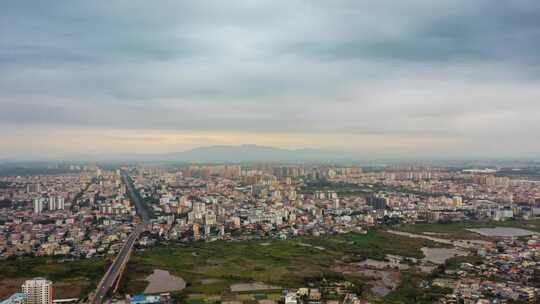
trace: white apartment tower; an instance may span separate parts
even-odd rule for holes
[[[22,291],[25,295],[26,299],[26,304],[53,304],[53,283],[50,281],[43,278],[35,278],[30,280],[26,280],[22,287]]]
[[[64,210],[65,208],[65,201],[64,197],[60,196],[58,196],[56,202],[56,209],[59,210]]]
[[[64,197],[60,196],[50,196],[48,199],[48,210],[52,211],[59,210],[64,210],[65,206],[65,201]]]
[[[40,197],[33,199],[33,205],[34,213],[37,214],[41,214],[44,209],[44,199]]]
[[[50,196],[48,199],[48,210],[52,211],[56,210],[56,197],[54,196]]]

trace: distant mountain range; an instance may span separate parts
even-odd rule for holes
[[[164,154],[140,153],[132,152],[109,154],[77,154],[65,156],[60,159],[28,159],[25,161],[64,161],[111,162],[179,162],[202,163],[246,163],[263,162],[286,163],[325,163],[348,162],[355,160],[355,154],[319,149],[284,149],[272,147],[249,144],[242,145],[220,145],[201,147],[181,152],[166,153]],[[12,159],[5,164],[12,164]]]
[[[187,162],[208,162],[212,163],[221,162],[281,162],[285,163],[322,162],[345,161],[352,159],[351,155],[327,150],[311,149],[297,149],[293,150],[255,145],[242,145],[238,146],[221,145],[217,146],[202,147],[182,152],[166,154],[159,157],[160,160],[178,161]]]
[[[448,160],[441,158],[431,158],[416,154],[411,154],[406,158],[385,157],[380,153],[373,154],[366,151],[351,152],[335,151],[324,149],[286,149],[250,144],[242,145],[218,145],[195,148],[187,151],[162,154],[142,153],[131,152],[110,154],[79,154],[67,155],[60,158],[36,158],[0,160],[0,170],[21,165],[27,165],[29,161],[35,166],[43,168],[51,162],[114,162],[120,163],[139,162],[178,162],[201,163],[283,163],[296,164],[309,163],[332,164],[369,163],[376,166],[388,164],[414,163],[440,165],[450,165],[462,168],[489,167],[505,165],[509,167],[525,167],[529,166],[538,167],[540,162],[537,158],[533,158],[517,160],[508,159],[504,160],[486,159],[482,160],[478,159],[455,158]]]

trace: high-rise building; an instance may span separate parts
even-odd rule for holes
[[[220,227],[220,235],[223,236],[225,235],[225,227],[226,226],[222,225]]]
[[[461,196],[453,196],[452,199],[452,204],[455,206],[459,206],[463,205],[463,200]]]
[[[56,200],[56,209],[59,210],[64,210],[65,208],[65,198],[62,196],[58,196]]]
[[[52,282],[46,279],[42,278],[35,278],[30,280],[26,280],[22,287],[22,291],[25,295],[26,299],[26,304],[53,304],[53,286]]]
[[[27,187],[27,193],[40,193],[41,190],[40,185],[39,183],[36,183],[32,184],[28,184]]]
[[[231,217],[231,220],[235,229],[237,229],[241,227],[241,221],[240,217],[234,216],[235,217]]]
[[[199,225],[194,223],[192,227],[194,240],[200,240],[200,236]]]
[[[54,196],[50,196],[48,199],[48,210],[52,211],[56,210],[56,197]]]
[[[205,226],[211,226],[216,225],[216,216],[213,212],[209,212],[207,213],[206,213],[204,218],[205,220]]]
[[[333,204],[333,208],[335,209],[339,209],[340,205],[340,200],[337,198],[335,198]]]
[[[38,197],[33,200],[33,205],[34,213],[37,214],[41,214],[44,209],[44,200],[42,197]]]
[[[206,209],[206,207],[205,203],[199,202],[195,202],[193,205],[193,211],[198,214],[199,214],[203,215],[201,214],[205,213]]]
[[[47,205],[47,209],[51,211],[60,210],[64,210],[65,206],[65,201],[64,197],[59,195],[60,196],[49,196],[48,198]]]
[[[373,207],[373,209],[380,210],[385,209],[388,204],[388,198],[387,198],[382,195],[371,195],[366,198],[367,204]]]

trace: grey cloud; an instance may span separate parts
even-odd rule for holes
[[[508,2],[477,1],[466,4],[456,0],[454,5],[436,8],[428,15],[409,10],[388,9],[395,14],[388,14],[379,19],[369,19],[369,24],[354,19],[343,22],[344,26],[335,26],[343,31],[332,44],[315,38],[295,42],[287,47],[287,51],[302,53],[326,59],[342,60],[359,59],[384,59],[388,60],[448,62],[464,61],[468,62],[502,60],[537,63],[538,56],[535,51],[540,45],[540,5],[535,1],[519,1],[520,5]],[[389,23],[393,25],[394,31],[376,31]],[[361,20],[364,15],[359,10],[355,17]],[[417,9],[417,5],[412,4],[409,8]]]
[[[0,7],[0,124],[69,126],[129,129],[260,132],[350,133],[419,136],[458,136],[470,140],[488,141],[493,131],[510,138],[514,134],[538,136],[540,128],[534,116],[539,112],[540,4],[533,0],[502,1],[416,0],[412,1],[226,1],[166,1],[157,3],[145,1],[65,1],[45,2],[25,1],[5,2]]]

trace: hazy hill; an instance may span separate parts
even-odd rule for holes
[[[345,154],[325,150],[311,149],[301,149],[293,150],[254,145],[247,145],[233,146],[222,145],[218,146],[213,146],[196,148],[188,151],[164,155],[165,160],[192,162],[327,162],[348,160],[349,159]]]

